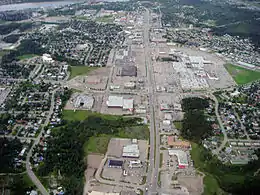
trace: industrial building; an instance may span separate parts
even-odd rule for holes
[[[74,100],[74,107],[77,108],[91,109],[93,106],[94,102],[94,98],[91,96],[86,95],[82,94],[78,95]]]
[[[122,168],[123,166],[123,161],[121,160],[109,160],[108,163],[108,167],[111,168]]]
[[[176,156],[178,160],[178,167],[181,169],[188,167],[189,163],[188,165],[188,159],[187,155],[184,151],[180,150],[173,150],[172,149],[168,150],[169,157],[170,156]]]
[[[133,65],[125,65],[119,68],[119,70],[118,75],[122,76],[126,76],[135,77],[137,76],[137,67]]]
[[[123,151],[122,156],[128,158],[139,158],[140,154],[140,153],[139,149],[138,144],[129,144],[131,145],[127,145],[123,147]]]

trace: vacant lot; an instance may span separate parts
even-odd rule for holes
[[[86,75],[91,71],[96,69],[96,67],[80,66],[70,66],[70,78],[68,79],[71,79],[77,76],[82,75]]]
[[[98,137],[91,137],[88,142],[87,141],[85,145],[84,146],[84,150],[85,154],[95,153],[104,154],[106,153],[108,144],[111,138],[111,136],[109,135],[102,135]]]
[[[260,79],[260,72],[251,70],[230,64],[226,64],[225,67],[229,73],[233,78],[238,85],[240,85],[252,82],[256,80]]]

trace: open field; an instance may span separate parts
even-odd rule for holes
[[[105,16],[101,17],[97,17],[95,20],[96,22],[111,23],[114,21],[114,17],[112,16]]]
[[[19,60],[23,60],[31,58],[38,56],[39,55],[33,54],[26,54],[18,57]]]
[[[238,85],[240,85],[252,82],[256,80],[260,79],[260,72],[251,70],[249,70],[245,68],[238,66],[237,66],[230,64],[226,64],[225,67],[229,73],[233,78]]]
[[[63,110],[63,119],[66,120],[70,121],[77,120],[83,120],[87,118],[91,113],[90,111],[84,110],[79,110],[74,112],[73,110]]]
[[[121,116],[111,115],[106,115],[94,112],[93,112],[86,110],[76,110],[74,113],[74,110],[63,110],[62,115],[63,113],[63,119],[66,120],[71,121],[75,120],[76,121],[80,121],[85,119],[89,116],[93,115],[95,116],[99,116],[105,119],[115,120]]]
[[[108,144],[111,138],[111,136],[107,135],[102,135],[98,137],[91,137],[88,142],[85,143],[88,143],[84,145],[84,153],[86,154],[95,153],[104,154],[106,153]]]
[[[71,71],[69,80],[70,79],[71,79],[77,76],[81,75],[85,75],[89,73],[91,71],[96,69],[96,67],[80,66],[70,66],[70,71]]]
[[[222,195],[220,194],[225,194],[221,188],[220,187],[217,180],[214,176],[209,173],[205,173],[204,171],[205,177],[203,179],[204,187],[204,191],[203,195],[208,195],[217,194]],[[195,167],[201,171],[203,171],[202,169],[206,166],[207,166],[206,163],[201,161],[200,158],[201,153],[200,151],[200,147],[198,144],[194,143],[192,143],[192,145],[191,156],[194,162]]]
[[[176,121],[173,123],[176,128],[176,129],[181,130],[182,128],[182,122],[180,121]]]

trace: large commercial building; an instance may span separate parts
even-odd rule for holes
[[[127,145],[123,147],[123,151],[122,156],[128,158],[139,158],[140,154],[140,153],[139,149],[138,144],[129,144],[131,145]]]
[[[180,150],[170,150],[172,149],[168,150],[169,157],[170,156],[176,156],[178,160],[178,167],[182,169],[188,167],[189,163],[188,165],[188,159],[187,155],[184,151]]]
[[[77,108],[91,109],[92,108],[94,103],[94,99],[93,97],[88,95],[81,94],[77,96],[74,101],[74,107]]]
[[[107,106],[110,108],[123,108],[121,109],[126,110],[133,111],[134,103],[134,102],[133,98],[128,98],[124,99],[123,97],[119,96],[110,96],[108,97]]]

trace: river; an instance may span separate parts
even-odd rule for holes
[[[55,8],[64,6],[76,3],[85,2],[82,0],[75,0],[71,1],[59,1],[47,2],[43,2],[25,3],[15,4],[1,5],[0,8],[0,12],[3,11],[19,10],[28,9],[46,8]]]

